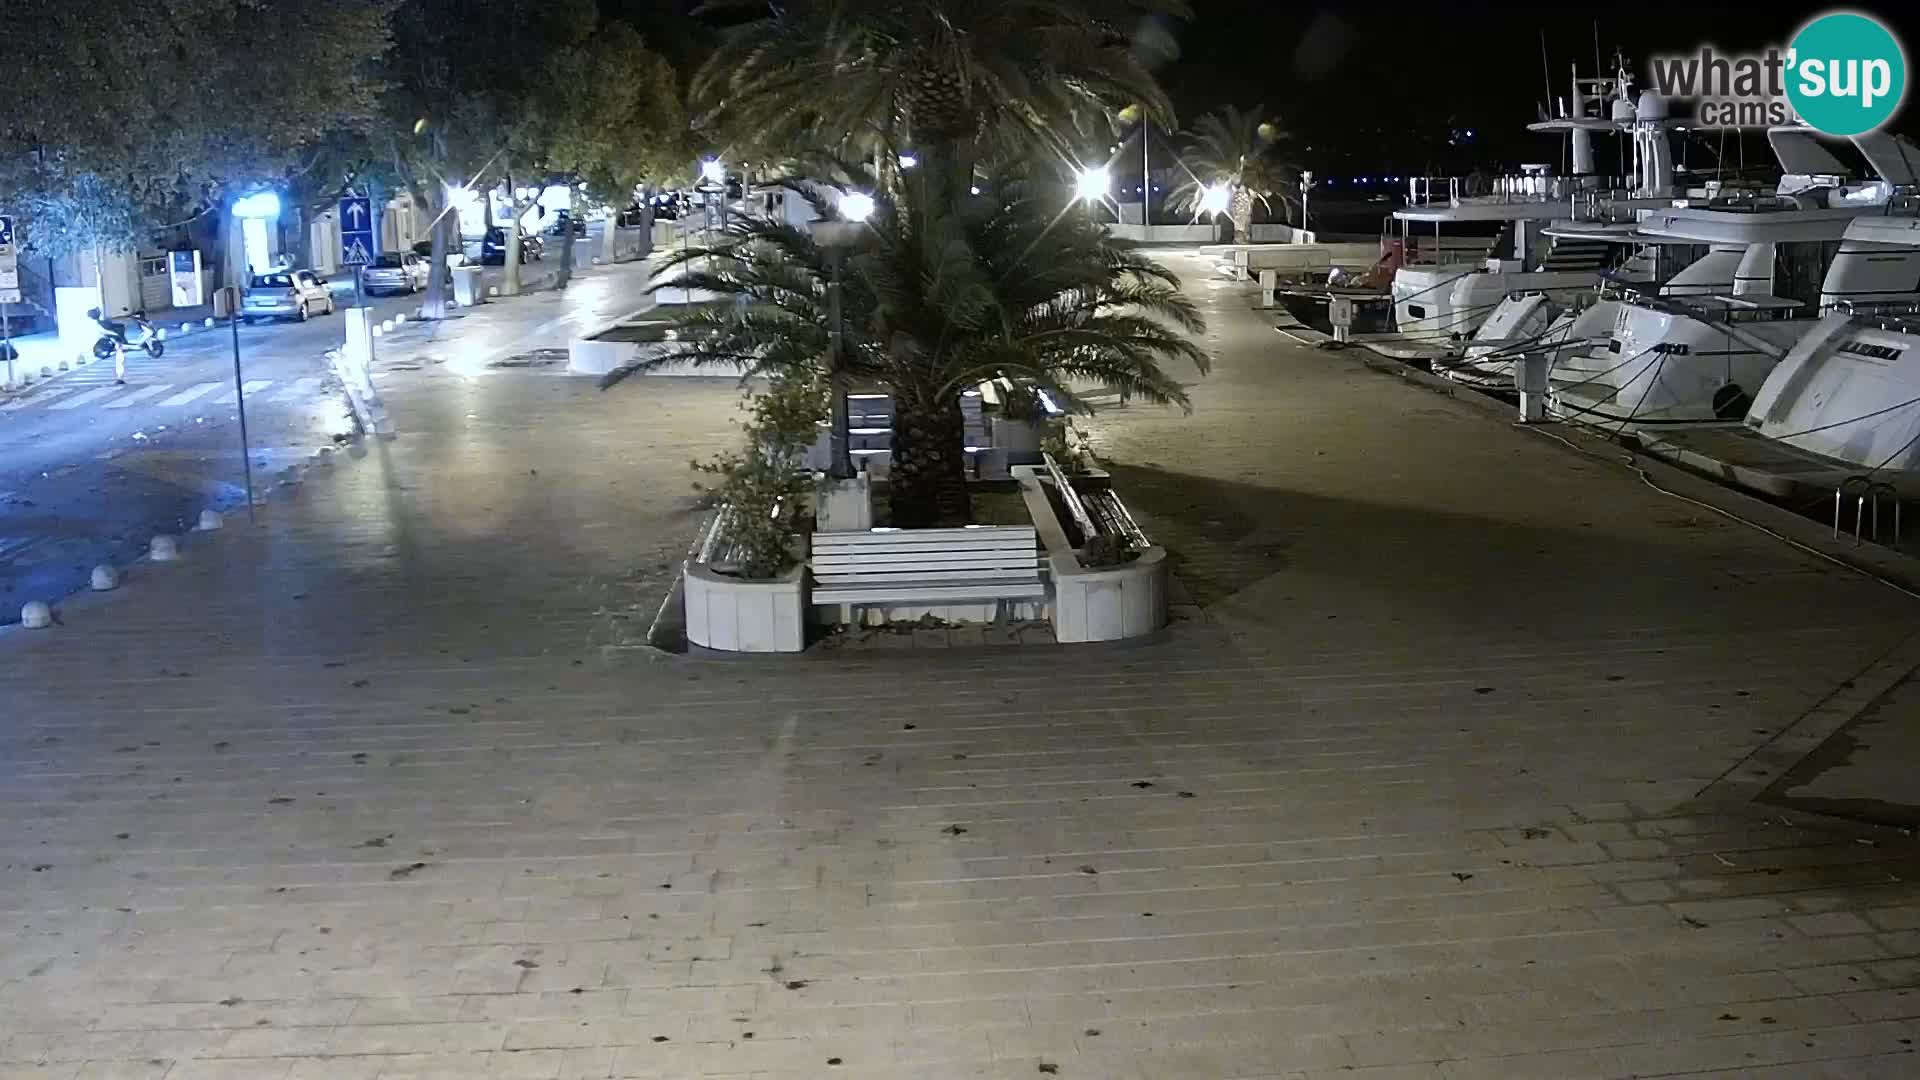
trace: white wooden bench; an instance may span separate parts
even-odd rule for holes
[[[854,607],[891,604],[932,604],[1041,599],[1046,595],[1035,530],[1032,526],[978,526],[957,528],[814,533],[812,539],[812,604],[840,604],[843,622],[852,624]]]

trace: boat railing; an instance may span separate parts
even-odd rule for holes
[[[1882,321],[1882,329],[1910,330],[1916,317],[1920,315],[1920,303],[1913,300],[1860,301],[1841,298],[1833,300],[1823,306],[1822,313],[1840,313]]]
[[[1463,201],[1500,203],[1555,202],[1595,195],[1605,199],[1624,187],[1621,178],[1594,176],[1561,176],[1536,173],[1524,173],[1486,177],[1475,175],[1464,177],[1409,177],[1409,205],[1416,207],[1460,206]]]

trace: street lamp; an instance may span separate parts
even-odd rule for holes
[[[855,475],[850,456],[850,438],[846,380],[843,368],[843,326],[840,277],[844,254],[858,245],[868,228],[865,222],[875,209],[872,197],[862,192],[853,191],[840,194],[837,205],[842,220],[814,222],[811,228],[815,243],[827,252],[829,267],[829,329],[830,459],[829,476],[836,480],[850,480]]]
[[[1228,211],[1231,201],[1231,191],[1225,183],[1216,183],[1203,189],[1199,203],[1200,212],[1216,215]]]
[[[848,222],[865,222],[871,215],[875,207],[874,199],[868,194],[856,191],[842,193],[837,200],[837,208],[841,218]]]
[[[1109,191],[1111,179],[1108,168],[1103,166],[1081,168],[1075,180],[1076,195],[1080,200],[1089,202],[1105,198]]]
[[[701,174],[703,179],[712,183],[721,183],[725,177],[725,166],[719,159],[706,159],[701,166]]]
[[[899,156],[899,163],[902,169],[912,169],[918,164],[916,155],[909,153],[904,153]]]
[[[1301,170],[1301,230],[1306,231],[1309,227],[1308,199],[1310,191],[1315,187],[1314,174],[1311,170]]]

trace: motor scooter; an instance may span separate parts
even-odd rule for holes
[[[143,348],[149,355],[157,358],[163,355],[165,348],[164,341],[143,310],[131,312],[128,318],[137,326],[138,336],[130,336],[124,324],[105,319],[97,309],[89,309],[88,314],[103,331],[91,349],[97,359],[105,359],[129,347]]]

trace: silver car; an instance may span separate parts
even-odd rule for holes
[[[413,253],[389,253],[380,254],[362,270],[364,289],[369,293],[381,294],[392,293],[415,293],[429,284],[430,260]]]
[[[325,282],[313,271],[284,269],[253,275],[243,302],[241,315],[248,321],[258,318],[295,318],[303,322],[317,314],[333,314],[335,302]]]

